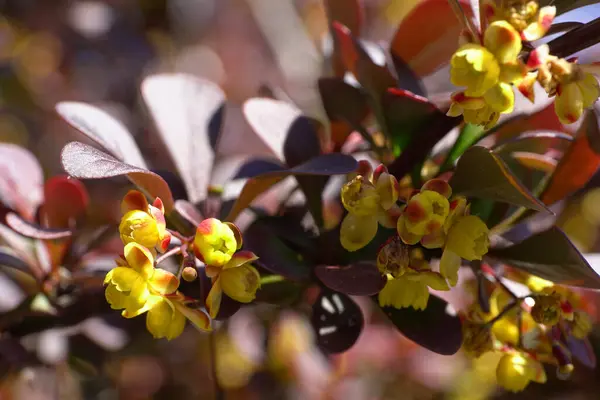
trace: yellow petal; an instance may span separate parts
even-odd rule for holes
[[[135,242],[145,247],[152,248],[156,246],[159,242],[160,236],[158,226],[154,217],[145,211],[137,210],[133,210],[126,213],[123,217],[119,226],[119,230],[120,236],[124,244]]]
[[[493,54],[484,47],[474,44],[467,44],[462,46],[456,51],[451,60],[451,70],[450,68],[451,81],[454,85],[466,87],[465,94],[470,97],[480,97],[489,89],[497,83],[500,71],[500,68]]]
[[[583,107],[586,108],[591,106],[598,98],[600,94],[600,88],[598,82],[594,76],[589,73],[585,73],[583,79],[577,83],[581,91],[583,98]]]
[[[218,314],[222,297],[222,290],[220,281],[220,277],[215,280],[207,297],[205,302],[206,308],[211,318],[214,319]]]
[[[171,303],[167,299],[163,298],[152,309],[148,311],[146,322],[146,326],[148,330],[153,336],[155,338],[166,338],[170,340],[180,335],[183,331],[185,324],[185,319],[182,314],[176,311]]]
[[[139,310],[143,308],[150,295],[147,282],[140,278],[135,281],[133,285],[130,293],[127,297],[126,312],[129,314],[140,314]]]
[[[121,210],[122,214],[126,214],[130,211],[136,210],[147,211],[148,207],[148,202],[144,194],[139,191],[135,190],[130,190],[124,197],[121,204]]]
[[[210,318],[202,311],[197,309],[193,309],[186,306],[184,301],[185,297],[178,292],[173,296],[169,296],[172,303],[178,312],[180,313],[198,329],[202,331],[211,331],[211,325]]]
[[[443,252],[440,262],[440,273],[448,279],[448,283],[452,286],[456,286],[458,279],[458,271],[461,265],[461,258],[455,253],[446,248]]]
[[[210,218],[201,222],[197,228],[196,234],[194,240],[194,250],[197,257],[206,264],[218,267],[225,265],[231,258],[237,249],[238,246],[234,231],[226,224],[215,218]]]
[[[405,274],[406,279],[413,281],[418,281],[426,285],[435,290],[444,291],[448,291],[449,287],[444,276],[437,272],[428,270],[424,270],[426,271],[422,271]]]
[[[387,172],[383,172],[378,176],[375,187],[380,198],[380,204],[383,209],[386,210],[390,209],[398,201],[399,191],[398,182],[395,177]]]
[[[376,235],[378,227],[377,215],[365,217],[362,217],[351,214],[347,214],[342,223],[340,229],[340,243],[347,251],[355,251],[367,245]]]
[[[163,269],[155,268],[153,274],[149,281],[149,284],[154,292],[161,295],[170,294],[176,291],[179,286],[179,279],[173,274]]]
[[[133,242],[127,244],[124,249],[125,259],[130,267],[142,275],[145,280],[149,279],[154,271],[154,257],[150,251],[146,248],[137,243]]]
[[[112,309],[116,309],[117,310],[125,308],[127,301],[127,296],[122,292],[118,290],[114,284],[109,284],[106,288],[105,292],[105,296],[107,301],[110,305]]]
[[[232,268],[236,268],[248,263],[250,263],[258,259],[257,255],[250,251],[239,251],[233,255],[231,259],[222,269],[224,270]]]
[[[479,260],[487,253],[489,245],[489,230],[483,221],[478,216],[470,215],[458,219],[456,223],[449,230],[445,248],[455,253],[462,258],[470,261]]]
[[[514,105],[514,93],[511,85],[504,83],[500,83],[489,90],[485,93],[484,98],[486,102],[491,108],[493,110],[500,113],[508,113],[513,111]]]
[[[248,303],[254,300],[257,289],[260,287],[260,276],[257,270],[249,264],[245,264],[239,267],[223,270],[219,278],[222,290],[228,296],[237,301],[244,303]]]
[[[500,21],[496,21],[489,25],[485,32],[484,39],[484,44],[486,48],[490,50],[501,64],[507,63],[515,61],[522,47],[520,35],[512,25],[506,21],[502,20]]]
[[[125,267],[116,267],[111,270],[107,275],[105,282],[106,283],[110,282],[115,286],[117,290],[127,292],[131,290],[133,285],[138,279],[142,278],[140,274],[135,270],[131,268]]]
[[[576,83],[570,83],[559,86],[559,92],[556,96],[554,104],[556,113],[560,121],[564,124],[570,124],[576,122],[581,116],[583,112],[583,96],[579,87]]]
[[[429,292],[427,286],[421,282],[417,281],[413,281],[406,279],[403,276],[399,278],[388,280],[385,287],[379,294],[379,302],[382,307],[387,306],[391,306],[398,308],[412,307],[416,309],[424,309],[426,308],[429,296]]]

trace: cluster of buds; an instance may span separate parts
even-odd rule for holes
[[[594,76],[575,63],[550,55],[547,45],[542,45],[531,52],[526,63],[520,57],[524,41],[528,42],[539,39],[545,35],[552,24],[556,11],[554,6],[540,7],[536,0],[519,0],[503,1],[487,0],[482,5],[482,34],[465,31],[460,37],[461,46],[452,56],[450,74],[452,83],[466,88],[451,95],[452,103],[447,115],[454,116],[463,115],[465,122],[490,127],[496,123],[500,114],[513,112],[514,104],[513,86],[516,86],[523,95],[533,102],[534,98],[533,85],[537,80],[550,96],[556,96],[555,109],[560,121],[566,124],[576,122],[580,117],[584,109],[591,106],[600,95],[600,90]]]
[[[571,352],[568,346],[575,341],[586,340],[592,328],[591,316],[582,309],[585,305],[581,297],[567,287],[555,285],[553,283],[531,275],[516,274],[513,278],[528,286],[532,293],[525,298],[520,298],[508,292],[506,287],[497,287],[492,291],[489,301],[490,312],[483,312],[478,304],[473,304],[463,316],[463,348],[466,354],[475,358],[489,352],[498,352],[502,355],[496,368],[497,383],[509,391],[518,392],[524,390],[530,382],[544,383],[546,379],[543,364],[555,365],[558,379],[567,379],[574,369]]]
[[[164,253],[170,244],[172,233],[167,229],[162,202],[158,197],[150,206],[142,192],[131,190],[124,198],[122,204],[123,215],[119,228],[119,233],[124,245],[124,254],[117,262],[117,266],[108,272],[104,281],[106,286],[105,296],[112,309],[122,310],[123,317],[130,318],[147,313],[146,324],[148,331],[156,338],[174,339],[183,332],[186,319],[202,330],[210,330],[210,317],[191,305],[196,303],[178,291],[180,280],[175,274],[157,267],[156,251]],[[206,275],[212,279],[212,286],[204,304],[211,318],[215,318],[218,313],[223,293],[240,302],[247,303],[252,301],[260,284],[260,274],[250,263],[258,258],[254,253],[240,250],[242,243],[241,233],[235,225],[210,218],[199,223],[195,236],[187,238],[177,234],[182,244],[168,253],[185,253],[180,274],[189,282],[197,277],[195,256],[204,263]],[[188,249],[193,250],[193,255],[188,253]]]
[[[480,260],[487,253],[489,245],[489,230],[485,223],[477,216],[469,215],[469,209],[466,198],[459,196],[452,198],[452,190],[447,182],[439,179],[433,179],[428,181],[408,199],[407,203],[401,210],[401,214],[397,222],[397,231],[401,240],[408,245],[414,245],[418,243],[427,249],[443,248],[440,264],[440,273],[447,279],[450,286],[455,286],[458,279],[458,273],[462,258],[469,261]]]
[[[344,207],[348,212],[341,225],[340,240],[343,247],[349,251],[356,251],[367,245],[376,235],[379,224],[389,228],[394,227],[399,214],[399,208],[396,203],[398,199],[399,192],[398,183],[395,177],[389,173],[384,165],[380,165],[373,171],[369,162],[363,160],[359,162],[358,172],[356,177],[342,187],[341,192],[341,199]]]

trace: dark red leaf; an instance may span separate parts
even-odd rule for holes
[[[67,229],[51,229],[42,227],[26,221],[16,214],[14,213],[8,213],[6,216],[7,225],[11,227],[15,231],[20,234],[27,237],[47,240],[67,238],[72,236],[72,231]]]
[[[376,294],[383,289],[387,280],[379,271],[373,263],[362,262],[345,266],[330,266],[320,265],[315,268],[315,275],[330,289],[350,295],[363,296],[368,296]]]
[[[67,228],[71,226],[71,222],[85,214],[89,201],[88,193],[85,187],[79,180],[71,178],[67,176],[55,176],[46,181],[44,188],[44,203],[41,209],[41,215],[42,223],[50,228]]]

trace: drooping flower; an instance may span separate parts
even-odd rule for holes
[[[576,122],[581,116],[584,109],[588,108],[594,104],[600,95],[600,87],[595,77],[589,73],[582,73],[582,77],[573,81],[558,85],[556,95],[555,104],[555,111],[560,121],[565,124],[570,124]]]
[[[256,269],[250,264],[259,258],[251,251],[239,251],[233,255],[229,261],[223,266],[219,268],[207,266],[206,271],[207,276],[212,279],[213,283],[206,300],[206,307],[210,314],[211,318],[215,318],[219,311],[222,295],[224,293],[231,298],[242,303],[248,303],[254,300],[257,291],[260,286],[260,275]]]
[[[215,267],[222,267],[230,261],[233,255],[242,245],[241,234],[236,226],[227,222],[222,222],[215,218],[209,218],[204,220],[198,225],[194,241],[194,251],[197,257],[208,266]]]
[[[362,160],[359,164],[359,175],[343,186],[341,190],[341,201],[348,213],[344,218],[340,227],[340,243],[347,251],[355,251],[367,245],[376,235],[379,224],[390,228],[395,225],[399,209],[396,204],[399,192],[397,179],[388,172],[385,166],[381,165],[373,172],[369,163]]]
[[[499,385],[512,392],[519,392],[525,389],[531,381],[542,383],[546,383],[546,375],[540,362],[535,360],[526,354],[521,352],[515,352],[506,354],[501,358],[496,370],[496,378]]]
[[[494,345],[493,342],[493,336],[490,327],[485,324],[469,320],[465,320],[462,324],[463,341],[462,346],[466,353],[470,356],[477,358],[489,351],[493,350]]]
[[[544,294],[535,296],[535,303],[531,310],[531,314],[534,320],[539,323],[550,326],[557,324],[562,316],[560,297],[554,293],[549,295]]]
[[[104,282],[107,286],[105,292],[106,299],[113,309],[122,310],[122,315],[127,318],[132,318],[148,311],[146,322],[147,328],[154,337],[172,339],[180,335],[184,328],[186,317],[202,330],[210,330],[210,322],[204,313],[198,310],[187,309],[183,303],[183,296],[177,292],[179,281],[176,276],[167,271],[154,267],[154,257],[150,250],[135,242],[131,242],[124,247],[124,258],[118,261],[118,266],[109,271],[106,276]]]
[[[157,248],[159,251],[163,252],[167,249],[171,239],[171,235],[166,229],[166,223],[164,215],[164,207],[160,198],[156,198],[152,205],[148,204],[147,200],[143,194],[136,190],[131,190],[125,196],[121,205],[123,216],[119,227],[119,231],[122,242],[126,245],[130,243],[137,243],[149,249]]]

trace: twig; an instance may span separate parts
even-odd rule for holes
[[[171,249],[160,256],[156,259],[156,264],[158,264],[165,260],[167,258],[180,253],[182,249],[182,246],[178,246]]]

